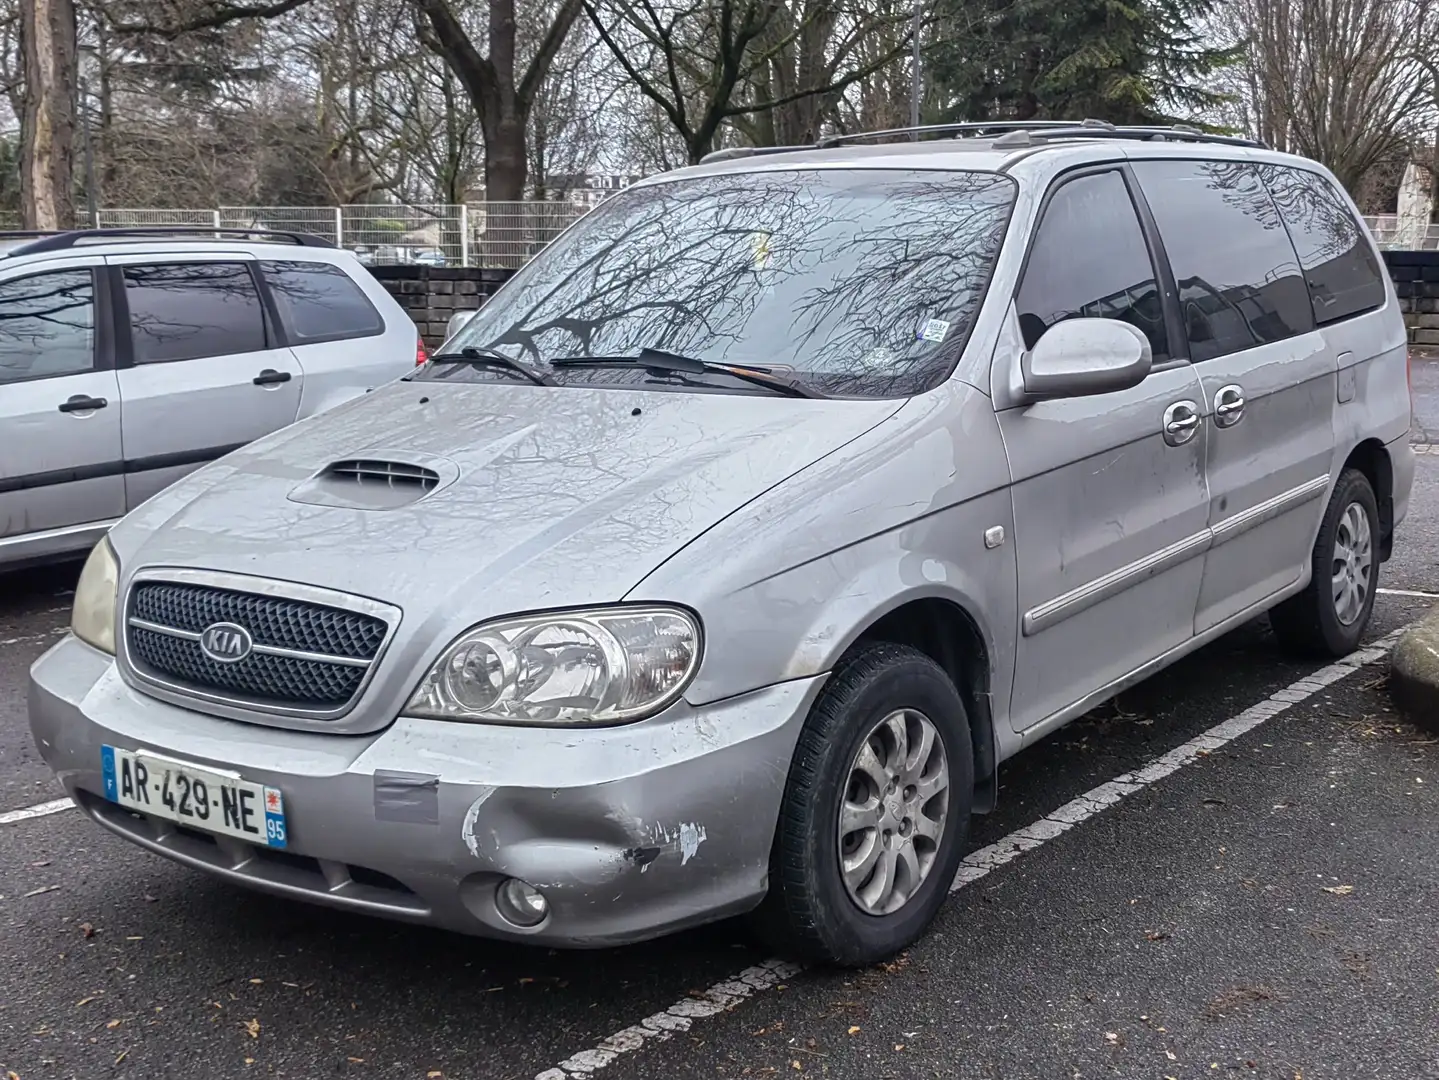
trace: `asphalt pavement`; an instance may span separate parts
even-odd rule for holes
[[[961,881],[930,935],[895,962],[858,973],[803,971],[758,951],[732,923],[646,945],[600,953],[558,953],[503,945],[322,910],[238,890],[129,846],[68,810],[16,821],[12,813],[61,796],[30,743],[24,715],[24,670],[64,630],[75,567],[0,578],[0,972],[0,1077],[388,1077],[433,1080],[815,1076],[869,1080],[937,1078],[1254,1077],[1306,1080],[1439,1077],[1439,740],[1410,727],[1389,706],[1382,645],[1439,598],[1439,454],[1420,454],[1413,506],[1382,580],[1367,652],[1342,665],[1296,664],[1281,657],[1263,620],[1240,629],[1005,764],[998,812],[977,820]],[[1439,361],[1415,363],[1416,438],[1439,437]]]

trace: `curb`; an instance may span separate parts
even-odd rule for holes
[[[1429,613],[1403,633],[1391,653],[1389,687],[1391,696],[1401,711],[1414,723],[1429,730],[1439,731],[1439,606],[1435,606]]]

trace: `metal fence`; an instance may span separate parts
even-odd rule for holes
[[[1439,223],[1420,228],[1400,229],[1397,215],[1378,215],[1364,218],[1366,223],[1381,249],[1416,250],[1439,250]]]
[[[213,209],[161,209],[105,208],[97,212],[100,227],[142,227],[156,225],[210,226],[218,229],[300,231],[313,234],[354,252],[364,263],[518,268],[588,210],[588,206],[567,202],[471,203],[467,204],[369,204],[334,207],[220,207]]]

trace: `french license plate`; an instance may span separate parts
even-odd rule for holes
[[[127,808],[206,831],[273,848],[286,848],[287,837],[283,798],[278,789],[161,756],[102,745],[103,786],[108,800]]]

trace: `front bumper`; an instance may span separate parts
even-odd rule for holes
[[[108,829],[169,858],[272,893],[471,933],[574,947],[611,945],[640,940],[749,909],[763,896],[778,809],[798,732],[823,678],[794,681],[695,709],[682,701],[649,722],[604,729],[523,729],[401,718],[380,732],[361,737],[290,731],[202,715],[144,696],[121,679],[111,658],[68,636],[36,662],[30,676],[29,711],[34,742],[82,811]],[[101,745],[159,752],[279,788],[285,797],[289,847],[280,853],[133,814],[103,798]],[[495,904],[496,887],[507,877],[518,877],[544,892],[550,912],[539,926],[524,930],[503,919]]]

